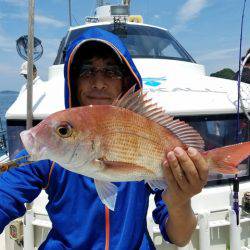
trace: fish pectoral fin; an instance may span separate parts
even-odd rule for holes
[[[103,204],[105,204],[110,210],[114,211],[117,195],[118,190],[116,186],[110,182],[101,181],[96,179],[94,179],[95,184],[97,192]]]
[[[165,180],[145,180],[145,184],[146,183],[150,186],[153,191],[155,191],[155,189],[164,190],[168,189],[167,188],[167,184]]]
[[[94,162],[93,160],[94,165],[92,165],[96,167],[98,171],[103,170],[106,166],[104,159],[105,158],[100,158],[98,159],[94,159]]]

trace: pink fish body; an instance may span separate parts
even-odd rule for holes
[[[97,191],[104,204],[114,211],[117,188],[110,182],[133,181],[145,180],[153,188],[164,188],[163,173],[161,166],[165,153],[178,146],[187,149],[190,145],[202,151],[204,143],[200,135],[189,125],[179,120],[175,120],[153,104],[139,91],[133,94],[131,89],[126,95],[112,105],[85,106],[65,110],[53,114],[31,129],[21,133],[21,138],[26,149],[34,160],[49,159],[55,161],[65,168],[69,170],[95,179]],[[246,142],[205,152],[203,154],[211,170],[222,173],[237,173],[236,165],[250,155],[250,142]]]

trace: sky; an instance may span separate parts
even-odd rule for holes
[[[236,71],[238,66],[241,18],[244,0],[137,0],[131,0],[131,14],[142,15],[144,23],[160,26],[168,29],[171,33],[198,63],[205,65],[207,75],[225,68],[230,68]],[[0,0],[0,90],[19,90],[24,83],[24,78],[19,75],[19,70],[23,60],[18,54],[16,50],[16,41],[20,36],[28,34],[28,0]],[[58,48],[61,39],[66,33],[69,26],[68,9],[68,0],[35,0],[35,25],[34,30],[35,36],[41,40],[44,48],[44,52],[42,58],[36,62],[40,77],[47,81],[48,67],[53,64]],[[85,17],[93,15],[95,8],[96,0],[71,0],[72,16],[73,25],[83,24]],[[242,43],[243,49],[243,55],[250,46],[250,0],[246,0],[246,5]],[[121,2],[119,1],[104,1],[113,4]]]

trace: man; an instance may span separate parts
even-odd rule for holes
[[[27,81],[28,67],[28,62],[26,61],[21,65],[20,69],[20,73],[18,74],[22,75]],[[33,78],[34,80],[37,76],[37,69],[34,63],[33,66]]]
[[[97,194],[93,179],[65,170],[56,163],[49,160],[45,160],[11,170],[3,175],[0,180],[0,231],[2,231],[5,225],[15,218],[24,214],[25,210],[23,203],[32,201],[40,192],[43,187],[48,194],[49,202],[46,207],[53,226],[47,238],[39,249],[115,249],[119,250],[136,249],[153,249],[147,236],[146,218],[149,198],[150,193],[155,193],[156,208],[153,213],[154,221],[159,224],[164,239],[171,241],[180,246],[185,245],[189,240],[196,225],[196,219],[190,204],[190,198],[195,194],[201,191],[206,182],[208,170],[204,160],[196,150],[191,148],[187,153],[177,148],[166,156],[163,166],[165,173],[165,178],[168,183],[168,190],[163,193],[159,191],[153,191],[143,181],[139,182],[116,183],[118,193],[115,212],[111,211],[103,205]],[[141,78],[127,50],[117,36],[100,29],[90,27],[84,34],[71,44],[67,51],[64,70],[65,82],[65,107],[68,108],[81,105],[94,105],[111,104],[114,99],[123,94],[133,85],[141,89]],[[23,150],[18,156],[26,154]]]
[[[38,75],[37,69],[34,63],[33,65],[33,84],[34,86],[39,84],[43,82],[42,81]],[[27,81],[28,69],[28,63],[27,61],[23,63],[20,68],[20,72],[19,74],[23,76],[26,80]],[[22,86],[22,87],[20,91],[19,92],[19,96],[26,90],[27,86],[27,82]]]

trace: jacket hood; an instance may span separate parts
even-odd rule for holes
[[[72,90],[73,82],[71,76],[72,67],[71,66],[77,51],[88,42],[98,42],[103,43],[110,47],[121,59],[126,66],[132,77],[136,85],[136,89],[142,88],[142,82],[141,77],[133,61],[129,52],[121,40],[115,35],[109,32],[99,28],[89,28],[80,36],[75,40],[71,43],[67,50],[65,62],[64,67],[65,89],[65,108],[69,108],[72,107]]]

